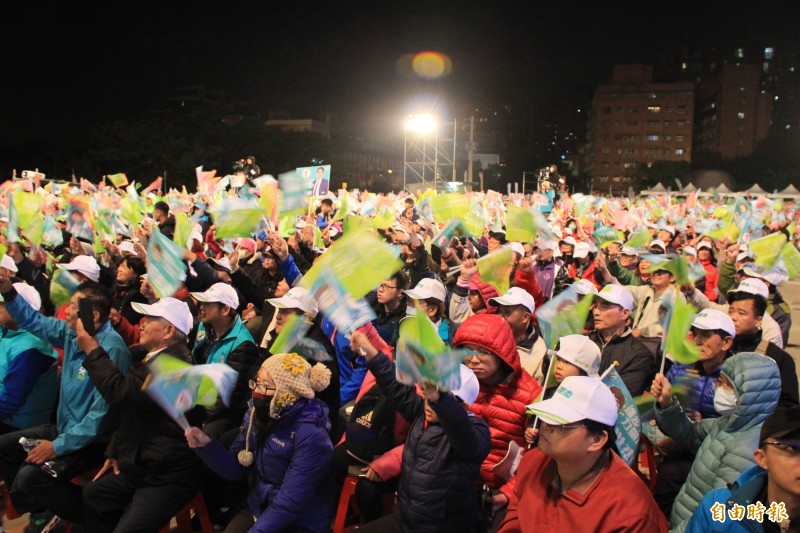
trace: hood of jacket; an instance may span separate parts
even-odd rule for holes
[[[738,405],[730,418],[724,431],[731,432],[749,429],[762,423],[776,408],[781,390],[781,382],[779,370],[774,360],[766,356],[752,352],[742,352],[727,359],[723,365],[721,373],[725,375],[734,387],[738,401]]]
[[[522,371],[514,337],[510,328],[506,322],[501,316],[494,314],[477,314],[468,318],[456,331],[453,341],[454,348],[469,344],[479,346],[489,351],[497,356],[517,374]]]
[[[489,300],[493,298],[499,297],[499,293],[495,287],[487,283],[481,281],[479,274],[476,273],[472,278],[470,282],[475,284],[485,307],[483,311],[485,313],[497,313],[497,307],[489,305]]]

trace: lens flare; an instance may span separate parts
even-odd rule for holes
[[[417,54],[413,57],[412,64],[412,68],[415,74],[422,78],[432,80],[444,77],[450,74],[452,70],[452,63],[450,59],[447,55],[433,51],[425,51]]]

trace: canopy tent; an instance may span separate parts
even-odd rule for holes
[[[755,183],[755,184],[745,191],[746,192],[750,194],[764,194],[767,192],[762,188],[761,188],[759,184]]]
[[[791,184],[790,185],[786,187],[786,188],[779,192],[779,194],[784,195],[784,194],[789,195],[796,195],[800,194],[800,191],[795,185]]]
[[[657,185],[649,189],[641,191],[640,195],[667,194],[668,190],[664,187],[662,183],[659,182]]]
[[[731,194],[734,192],[723,183],[721,185],[715,188],[715,192],[718,194],[722,194],[723,195],[727,194]]]
[[[697,189],[691,182],[685,186],[682,190],[681,192],[686,193],[688,193],[695,192]]]

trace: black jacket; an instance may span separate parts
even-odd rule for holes
[[[161,233],[169,239],[172,240],[174,235],[176,224],[176,220],[174,215],[170,214],[167,219],[158,225],[158,228]],[[177,243],[184,247],[186,243]]]
[[[488,425],[484,419],[468,412],[451,393],[441,392],[439,401],[429,404],[439,417],[439,424],[426,424],[423,399],[416,392],[415,387],[401,384],[395,380],[395,365],[386,355],[380,354],[366,364],[384,393],[401,415],[412,424],[404,447],[400,480],[398,490],[398,502],[403,530],[417,532],[475,532],[477,527],[478,512],[477,483],[480,477],[480,466],[492,447]]]
[[[87,355],[83,364],[95,386],[104,398],[119,415],[119,425],[112,437],[105,456],[117,459],[121,470],[146,484],[157,485],[171,483],[200,485],[199,469],[200,463],[196,455],[188,446],[183,430],[171,417],[142,390],[142,386],[149,373],[148,365],[144,364],[124,374],[120,372],[103,348],[98,348]],[[163,352],[190,362],[188,347],[175,345]],[[186,413],[190,423],[203,411],[196,408]]]
[[[629,327],[622,335],[614,335],[606,344],[599,332],[595,330],[588,333],[589,338],[600,348],[602,353],[599,371],[601,375],[606,370],[615,362],[618,362],[617,371],[632,396],[641,395],[651,384],[656,372],[656,361],[649,349],[632,334]]]
[[[764,342],[762,347],[762,332],[760,328],[755,334],[747,335],[737,335],[732,346],[731,353],[735,354],[743,352],[758,352],[771,358],[777,363],[781,378],[781,394],[779,400],[779,405],[785,407],[792,407],[800,405],[800,398],[798,392],[798,382],[795,362],[789,354],[771,342]]]

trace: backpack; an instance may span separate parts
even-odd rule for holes
[[[354,405],[346,426],[346,439],[345,443],[348,453],[352,456],[366,464],[370,462],[375,458],[385,453],[396,446],[393,430],[395,418],[395,411],[381,391],[380,387],[376,384],[367,391]]]

